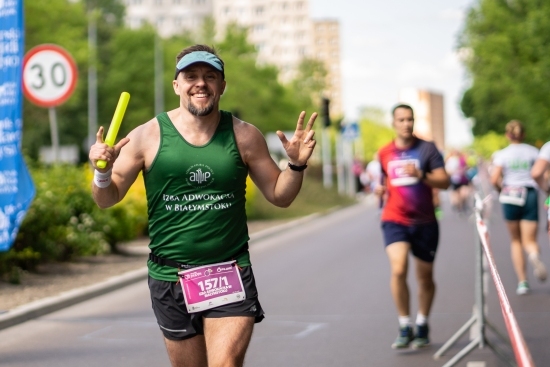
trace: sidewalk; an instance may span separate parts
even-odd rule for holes
[[[141,239],[121,245],[122,252],[138,256],[139,263],[144,265],[137,265],[137,269],[131,270],[87,286],[78,287],[78,282],[74,281],[75,287],[70,290],[61,292],[52,296],[47,297],[10,309],[0,314],[0,330],[47,314],[123,287],[138,281],[147,279],[147,269],[145,265],[146,257],[149,252],[147,239]],[[293,220],[255,221],[249,222],[250,239],[249,243],[252,247],[254,242],[275,234],[286,229],[300,224],[320,216],[322,214],[314,214],[309,216]]]

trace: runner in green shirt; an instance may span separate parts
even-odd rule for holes
[[[98,130],[96,143],[90,149],[89,157],[95,169],[92,191],[94,199],[101,208],[110,207],[122,200],[139,173],[143,172],[148,204],[150,242],[149,281],[153,309],[164,338],[171,364],[175,367],[242,366],[255,322],[260,322],[264,316],[258,298],[248,252],[248,232],[246,223],[245,202],[246,178],[248,174],[269,202],[280,207],[289,207],[301,188],[305,168],[315,146],[313,126],[317,114],[313,113],[305,124],[306,112],[300,112],[294,136],[288,140],[281,131],[276,131],[289,159],[288,168],[282,171],[270,156],[265,139],[257,128],[219,109],[219,100],[226,86],[224,64],[213,48],[201,44],[185,48],[178,56],[173,88],[180,101],[177,108],[161,114],[136,128],[112,148],[104,143],[102,126]],[[182,286],[198,276],[196,293]],[[98,159],[109,163],[103,170],[97,166]],[[238,289],[243,292],[224,295],[227,289]],[[226,272],[224,276],[212,276],[212,271]],[[195,304],[195,296],[207,301]],[[185,271],[178,279],[178,270]],[[234,296],[239,301],[227,301]]]

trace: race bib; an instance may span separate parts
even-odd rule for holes
[[[236,261],[231,261],[209,265],[201,266],[178,272],[186,306],[189,313],[201,312],[216,307],[227,304],[243,301],[246,297],[239,270]]]
[[[417,169],[421,168],[420,167],[420,163],[418,159],[405,159],[401,160],[393,160],[388,162],[388,178],[392,186],[404,186],[413,185],[419,182],[419,178],[417,177],[411,176],[404,173],[404,167],[410,164],[414,164]]]
[[[501,203],[510,204],[518,206],[524,206],[525,204],[527,193],[527,188],[523,187],[506,186],[503,187],[499,196],[499,200]]]

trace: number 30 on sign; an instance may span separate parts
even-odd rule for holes
[[[75,89],[77,77],[77,67],[75,61],[65,49],[59,46],[51,44],[44,44],[35,47],[28,51],[24,58],[23,67],[23,91],[26,97],[33,103],[42,107],[55,107],[65,102],[70,96]]]

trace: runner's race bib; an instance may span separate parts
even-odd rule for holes
[[[388,177],[392,186],[405,186],[417,184],[419,180],[418,177],[411,176],[404,173],[404,167],[410,164],[414,164],[417,169],[421,168],[420,167],[420,163],[418,159],[405,159],[401,160],[393,160],[388,162]]]
[[[186,306],[189,313],[201,312],[216,307],[245,300],[246,296],[238,267],[235,261],[231,261],[209,265],[201,266],[178,272],[184,296]]]
[[[524,206],[525,204],[527,193],[527,187],[522,187],[506,186],[503,187],[499,196],[499,202],[506,204],[510,204],[518,206]]]

